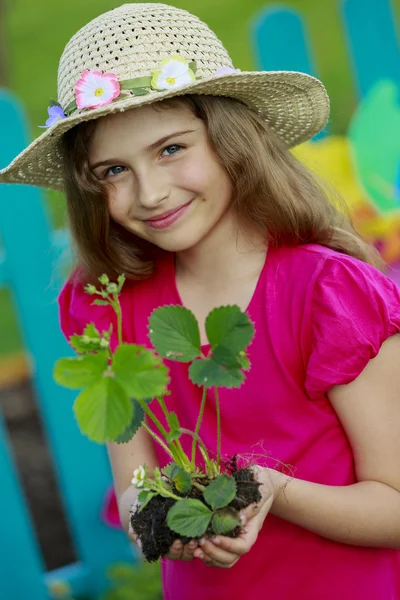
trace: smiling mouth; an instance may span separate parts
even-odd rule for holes
[[[193,200],[192,200],[174,209],[172,209],[154,217],[142,221],[150,227],[158,229],[166,228],[167,227],[179,219],[186,211]]]

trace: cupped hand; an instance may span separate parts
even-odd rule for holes
[[[183,544],[181,540],[175,540],[171,546],[168,553],[162,557],[172,560],[192,561],[195,557],[194,554],[199,545],[197,540],[191,540],[188,544]],[[132,541],[142,550],[142,545],[140,540],[129,523],[129,536]]]
[[[256,541],[259,532],[263,525],[265,519],[270,510],[274,500],[275,494],[275,488],[270,474],[268,469],[263,467],[255,466],[254,469],[256,479],[261,483],[260,490],[262,498],[259,503],[251,505],[241,512],[241,519],[243,524],[242,531],[237,538],[231,538],[221,535],[208,539],[204,538],[200,540],[199,548],[194,551],[194,557],[201,559],[206,565],[221,568],[228,569],[234,566],[242,555],[248,553]]]
[[[175,540],[171,546],[169,552],[162,557],[172,560],[190,561],[194,559],[194,553],[199,545],[197,540],[191,540],[188,544],[183,544],[181,540]],[[136,533],[134,531],[130,523],[128,533],[130,538],[138,547],[138,548],[142,549],[142,544]]]

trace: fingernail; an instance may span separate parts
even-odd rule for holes
[[[199,543],[201,544],[199,545],[205,545],[203,544],[207,541],[206,540],[205,538],[201,538]]]
[[[240,518],[240,519],[243,525],[245,524],[247,520],[245,515],[241,515]]]
[[[214,539],[213,537],[213,543],[217,545],[220,544],[220,539],[219,537],[215,537]]]
[[[191,542],[190,540],[189,547],[191,549],[193,549],[197,547],[197,543],[193,540]]]

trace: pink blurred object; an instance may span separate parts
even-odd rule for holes
[[[121,529],[122,527],[120,520],[116,496],[115,491],[112,485],[107,491],[105,495],[101,516],[102,520],[109,526],[115,528]]]
[[[387,274],[396,284],[396,285],[400,287],[400,262],[397,262],[389,267],[387,273]]]

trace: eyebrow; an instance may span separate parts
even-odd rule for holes
[[[171,133],[159,139],[147,147],[145,148],[145,152],[150,152],[154,150],[158,147],[166,142],[171,138],[181,136],[185,134],[191,133],[196,130],[192,129],[190,130],[185,130]],[[92,165],[90,165],[90,169],[93,170],[100,166],[110,165],[114,165],[117,163],[121,162],[121,160],[116,158],[111,158],[106,160],[98,162]]]

